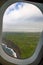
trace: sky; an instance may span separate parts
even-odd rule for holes
[[[3,16],[3,26],[2,31],[5,32],[41,32],[43,29],[43,15],[39,8],[32,4],[21,2],[17,2],[13,4],[8,7],[5,12]]]

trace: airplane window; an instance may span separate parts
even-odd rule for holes
[[[43,19],[42,13],[39,8],[32,4],[23,2],[17,2],[13,4],[8,7],[5,12],[3,16],[3,21],[2,34],[2,47],[5,52],[5,53],[14,58],[23,59],[25,59],[31,57],[34,53],[39,41],[41,33],[43,29],[43,21],[42,23]]]

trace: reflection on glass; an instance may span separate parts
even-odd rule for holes
[[[15,58],[23,59],[31,57],[35,50],[40,38],[40,35],[42,31],[43,27],[43,23],[42,20],[43,22],[43,17],[41,11],[40,12],[39,7],[38,9],[35,5],[27,3],[22,2],[18,2],[16,3],[15,3],[8,7],[5,12],[3,18],[3,23],[2,36],[2,47],[5,52],[9,55]]]

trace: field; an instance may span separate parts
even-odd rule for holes
[[[40,33],[30,33],[24,32],[26,33],[22,32],[21,33],[19,32],[15,33],[17,32],[13,33],[15,32],[7,32],[2,34],[2,39],[10,40],[19,47],[21,54],[20,53],[20,58],[23,59],[28,58],[32,56],[35,50],[38,43],[40,37]]]

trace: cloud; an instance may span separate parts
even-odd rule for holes
[[[20,31],[24,31],[25,33],[26,31],[29,32],[29,31],[42,31],[43,30],[43,16],[41,12],[37,7],[31,4],[24,3],[24,4],[19,2],[19,3],[16,3],[12,5],[10,7],[9,6],[4,15],[4,17],[3,17],[3,31],[12,31],[12,32],[15,32],[16,31],[16,32],[19,31],[20,32]],[[19,6],[20,7],[20,9],[17,9],[15,10],[16,7],[18,7],[18,5],[21,5]],[[10,10],[10,13],[9,14],[6,14]],[[12,9],[11,11],[10,8]],[[21,7],[22,5],[23,7]],[[13,8],[14,8],[14,11]],[[15,7],[15,6],[17,6]],[[12,10],[13,10],[13,11]]]
[[[24,5],[24,3],[22,2],[17,2],[16,4],[12,4],[11,6],[7,8],[6,14],[8,15],[9,14],[15,10],[17,10],[21,9]]]
[[[29,21],[39,22],[43,22],[43,15],[39,16],[30,16],[32,17],[25,19]]]

